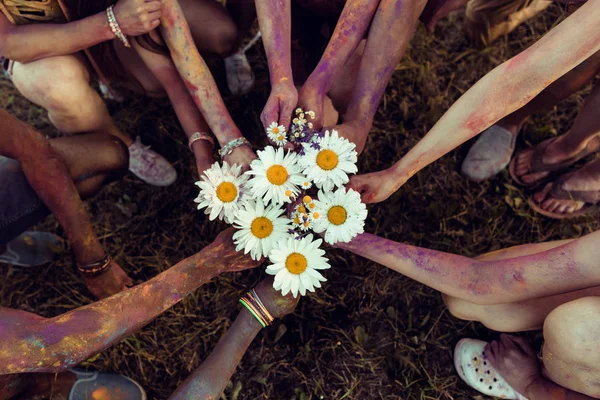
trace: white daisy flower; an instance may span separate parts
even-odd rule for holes
[[[241,174],[241,166],[235,164],[230,167],[227,162],[224,162],[222,167],[217,162],[204,172],[200,180],[195,183],[200,189],[198,197],[194,200],[198,205],[198,210],[206,207],[205,214],[208,214],[211,221],[218,217],[231,225],[236,214],[245,203],[249,197],[248,190],[244,187],[249,177]]]
[[[341,187],[349,181],[348,173],[357,173],[356,161],[357,163],[357,154],[355,150],[355,144],[339,136],[335,129],[330,132],[326,131],[323,137],[310,143],[303,143],[304,151],[305,155],[299,159],[305,175],[319,188],[327,192],[331,191],[335,187]]]
[[[277,290],[281,290],[282,296],[290,292],[296,298],[299,293],[304,296],[307,290],[313,292],[315,287],[317,288],[321,287],[321,282],[327,281],[318,270],[330,269],[329,261],[324,257],[325,251],[319,248],[322,242],[320,239],[313,241],[313,236],[309,235],[299,240],[290,238],[286,241],[278,242],[274,247],[269,257],[272,264],[266,268],[266,272],[271,275],[275,275],[273,287]]]
[[[257,152],[258,158],[251,162],[251,170],[245,173],[249,175],[255,175],[249,181],[247,186],[249,189],[253,198],[262,198],[266,204],[272,203],[278,205],[291,202],[300,192],[299,187],[307,179],[301,174],[300,167],[297,162],[297,154],[289,151],[284,156],[284,151],[281,147],[276,150],[271,146],[267,146],[264,150]]]
[[[367,216],[366,206],[361,201],[359,193],[350,188],[347,193],[345,188],[341,188],[334,192],[328,193],[319,190],[318,199],[314,202],[316,206],[313,214],[318,213],[318,218],[314,218],[314,225],[313,230],[317,233],[325,232],[325,241],[330,244],[334,244],[338,242],[350,242],[355,236],[364,232],[364,222]]]
[[[312,186],[312,184],[310,180],[306,179],[300,185],[303,190],[307,190],[311,188]]]
[[[292,222],[292,226],[302,231],[306,231],[312,228],[312,218],[310,212],[305,205],[301,204],[296,206],[295,211],[291,214]]]
[[[284,125],[279,125],[275,122],[272,122],[267,129],[267,135],[273,142],[279,146],[284,146],[287,142],[286,129]]]
[[[282,208],[273,205],[269,207],[265,208],[262,201],[257,201],[249,200],[244,209],[239,211],[236,216],[234,224],[235,228],[240,229],[232,235],[237,252],[244,248],[244,254],[250,253],[252,258],[255,260],[268,256],[272,248],[275,243],[284,241],[289,237],[290,219],[280,216],[285,212]]]

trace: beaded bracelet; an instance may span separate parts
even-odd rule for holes
[[[222,159],[233,152],[233,150],[241,146],[245,145],[251,147],[252,147],[249,141],[243,137],[240,137],[240,138],[232,140],[220,149],[218,153]]]
[[[209,142],[210,142],[213,147],[215,143],[213,138],[207,133],[201,132],[195,132],[190,136],[188,144],[189,149],[193,152],[192,146],[196,141],[201,140],[205,140]]]
[[[114,14],[113,10],[114,6],[112,5],[106,9],[107,16],[111,30],[116,37],[122,42],[125,47],[130,48],[130,44],[126,36],[122,32]]]
[[[81,266],[77,263],[77,269],[83,274],[89,277],[100,275],[111,267],[112,259],[111,255],[107,255],[104,259],[96,262],[91,263]]]

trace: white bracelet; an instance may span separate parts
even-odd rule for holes
[[[106,10],[110,28],[114,35],[122,42],[125,47],[130,48],[130,44],[126,36],[122,32],[114,14],[113,10],[114,6],[110,5]]]

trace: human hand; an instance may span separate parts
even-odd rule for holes
[[[242,173],[250,169],[250,163],[257,157],[253,150],[248,146],[244,145],[238,147],[233,150],[233,152],[224,158],[224,161],[228,162],[229,165],[237,164],[242,166]]]
[[[503,378],[520,394],[525,395],[529,386],[538,379],[543,378],[539,362],[535,351],[525,339],[518,337],[505,334],[502,334],[499,341],[494,341],[488,344],[485,349],[485,353],[492,365]]]
[[[84,277],[85,284],[90,291],[96,298],[101,299],[108,297],[127,289],[133,285],[133,281],[114,260],[112,260],[109,269],[97,276],[93,277]]]
[[[366,204],[382,202],[391,196],[399,187],[397,178],[391,169],[384,170],[372,173],[351,176],[347,188],[350,188],[358,192],[361,196],[362,202]]]
[[[367,125],[355,120],[349,120],[345,121],[341,124],[330,127],[323,129],[331,131],[334,130],[338,131],[338,135],[347,139],[355,144],[357,153],[360,155],[364,149],[366,142],[370,129],[370,124]]]
[[[236,252],[232,237],[235,230],[231,227],[218,234],[214,241],[201,251],[217,262],[219,266],[218,273],[225,272],[237,272],[257,267],[262,264],[263,260],[254,261],[249,254],[243,254],[243,251]]]
[[[121,0],[114,6],[114,14],[121,31],[127,36],[137,36],[145,34],[158,27],[160,23],[161,13],[161,3],[157,0],[150,1],[144,0]]]
[[[294,298],[290,292],[286,296],[282,296],[281,293],[273,288],[273,277],[267,277],[256,286],[255,290],[260,299],[271,315],[276,318],[280,318],[293,312],[297,305],[301,297]]]
[[[263,124],[265,131],[272,122],[276,122],[280,125],[284,126],[286,130],[290,128],[293,113],[298,103],[298,93],[296,88],[290,80],[286,80],[273,86],[269,97],[261,114],[261,121]]]
[[[313,123],[313,128],[318,131],[323,127],[324,122],[324,95],[319,94],[319,90],[307,82],[308,83],[301,87],[298,93],[298,107],[302,108],[305,111],[313,111],[315,114],[315,118],[309,120]]]

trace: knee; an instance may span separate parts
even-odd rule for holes
[[[567,337],[571,339],[569,341],[570,350],[578,354],[583,354],[589,350],[589,339],[600,336],[600,328],[597,323],[600,318],[600,297],[585,297],[564,304],[556,308],[549,313],[544,323],[544,337],[553,343],[563,343],[558,339]]]
[[[236,49],[235,47],[238,39],[238,31],[236,26],[231,19],[225,19],[215,26],[215,27],[211,32],[209,38],[213,52],[222,57],[230,56]]]
[[[478,321],[479,317],[478,308],[482,307],[475,304],[466,301],[461,299],[442,294],[443,299],[449,312],[455,317],[462,320],[471,321]]]

